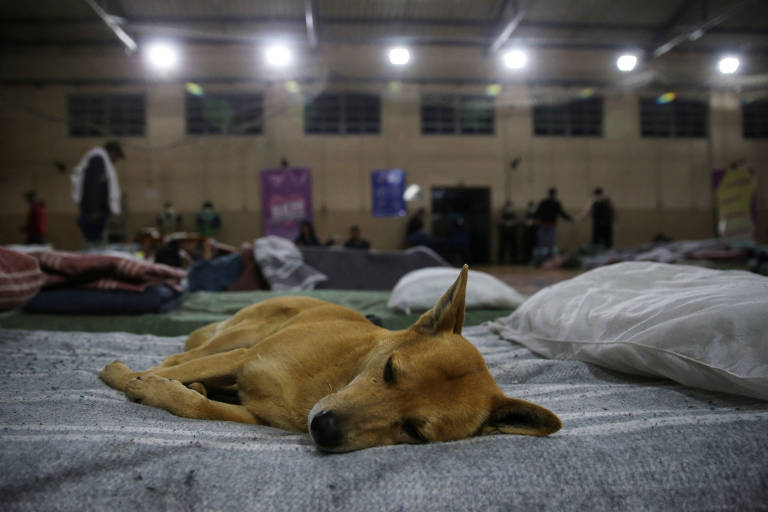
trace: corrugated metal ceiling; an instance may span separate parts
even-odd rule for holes
[[[320,43],[339,41],[363,42],[404,37],[415,43],[488,45],[519,8],[524,8],[525,14],[512,38],[531,43],[582,47],[592,45],[651,45],[685,31],[738,4],[741,8],[731,13],[712,30],[711,48],[713,43],[740,48],[768,48],[768,1],[718,0],[370,0],[311,0]],[[159,33],[173,34],[190,39],[215,40],[219,33],[222,41],[252,38],[290,26],[288,32],[301,35],[304,29],[305,0],[103,0],[98,3],[109,13],[124,18],[126,31],[140,38],[149,34],[154,25]],[[84,0],[39,0],[32,2],[0,2],[0,45],[44,44],[117,44],[113,36]],[[707,38],[681,43],[680,48],[708,48]]]

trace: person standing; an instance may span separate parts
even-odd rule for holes
[[[518,263],[518,258],[517,249],[518,245],[517,241],[518,237],[518,221],[517,214],[514,208],[513,202],[508,200],[504,205],[501,212],[501,217],[499,225],[499,241],[498,264],[502,265],[508,262],[511,264]]]
[[[613,224],[615,217],[615,212],[611,200],[604,193],[602,187],[595,187],[593,194],[579,218],[580,221],[591,215],[592,219],[592,244],[607,249],[613,247]]]
[[[538,205],[536,212],[536,218],[538,222],[537,253],[537,261],[542,262],[553,256],[555,251],[557,218],[562,218],[569,221],[573,221],[573,219],[569,214],[565,212],[560,202],[557,198],[557,189],[553,187],[548,190],[548,197],[542,200]]]
[[[207,238],[214,237],[218,234],[221,224],[220,216],[215,210],[212,201],[206,201],[203,205],[202,210],[197,214],[196,221],[198,233],[201,236]]]
[[[524,216],[523,243],[523,263],[528,264],[532,261],[535,247],[536,248],[538,227],[536,217],[536,203],[533,201],[529,201]]]
[[[164,204],[164,210],[156,219],[156,225],[158,229],[164,237],[183,230],[183,221],[181,215],[176,212],[172,202],[166,201]]]
[[[425,229],[426,208],[420,207],[409,220],[406,229],[406,248],[422,245],[430,246],[430,238]]]
[[[122,147],[118,141],[107,141],[103,147],[96,147],[87,152],[75,168],[71,177],[73,201],[79,205],[80,212],[77,223],[81,230],[87,244],[105,244],[105,227],[110,215],[121,215],[121,193],[114,163],[124,158]]]
[[[46,211],[44,202],[37,200],[35,191],[29,190],[24,195],[29,207],[26,224],[22,229],[26,234],[26,244],[45,244],[47,235],[47,226]]]

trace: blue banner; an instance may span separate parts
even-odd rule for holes
[[[373,206],[372,208],[374,217],[382,217],[405,216],[407,212],[404,198],[405,184],[405,171],[398,169],[390,169],[388,170],[379,170],[373,171],[371,175],[372,181]]]

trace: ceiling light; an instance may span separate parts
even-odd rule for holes
[[[146,57],[150,65],[155,68],[161,70],[166,70],[175,67],[178,61],[178,51],[176,47],[168,43],[153,43],[147,46],[145,53]]]
[[[517,49],[518,50],[511,50],[505,53],[503,57],[504,62],[507,67],[511,69],[520,69],[526,66],[527,62],[527,56],[525,52],[521,50]]]
[[[287,67],[292,61],[293,56],[287,47],[279,45],[274,45],[266,48],[266,60],[271,66],[278,67]]]
[[[391,64],[396,65],[403,65],[407,64],[410,60],[410,51],[406,48],[401,47],[397,47],[389,50],[388,55],[389,60]]]
[[[635,55],[629,54],[619,56],[616,62],[616,65],[619,70],[623,72],[627,72],[631,71],[636,67],[638,59]]]
[[[728,56],[721,58],[718,65],[720,73],[727,74],[731,74],[736,72],[740,66],[740,62],[738,58],[734,56]]]

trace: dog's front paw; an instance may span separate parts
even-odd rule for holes
[[[128,398],[135,402],[154,407],[165,409],[178,414],[177,409],[184,406],[192,399],[196,397],[202,397],[198,393],[187,388],[181,382],[154,375],[147,375],[145,376],[138,376],[128,381],[125,387],[125,393]]]
[[[111,387],[119,390],[123,390],[126,381],[129,375],[132,373],[130,368],[120,361],[116,360],[105,367],[98,375],[101,380]]]

